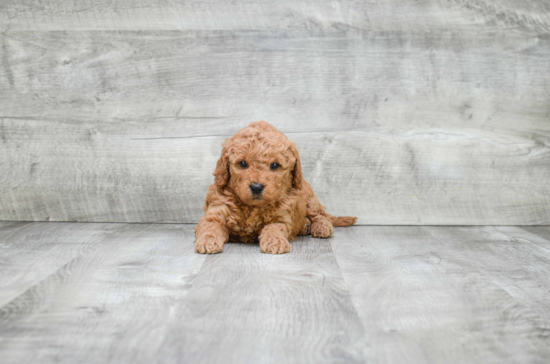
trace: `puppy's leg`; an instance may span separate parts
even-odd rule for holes
[[[259,237],[259,242],[262,253],[279,254],[286,253],[290,252],[291,248],[288,239],[288,229],[287,224],[283,223],[273,223],[265,226],[262,230]]]
[[[203,254],[213,254],[221,252],[225,243],[227,243],[229,235],[227,228],[216,222],[205,221],[203,217],[196,228],[195,231],[196,240],[195,247],[196,252]]]
[[[330,220],[325,216],[320,214],[311,218],[312,222],[311,225],[311,235],[315,238],[328,238],[332,235],[333,231],[333,226]]]
[[[212,254],[221,252],[224,244],[228,242],[229,238],[229,231],[223,222],[226,218],[220,218],[220,209],[213,208],[209,208],[206,213],[195,228],[195,233],[196,239],[195,248],[196,252],[203,254]]]
[[[203,254],[213,254],[221,252],[225,243],[227,243],[229,235],[227,228],[218,223],[205,221],[202,218],[197,226],[195,232],[196,239],[195,248],[196,252]]]
[[[317,197],[312,188],[304,179],[303,184],[303,195],[307,202],[307,207],[306,216],[311,221],[310,232],[313,237],[318,238],[327,238],[331,236],[333,232],[333,224],[327,216],[324,208]]]
[[[306,218],[306,222],[303,227],[301,231],[297,234],[301,236],[309,235],[311,230],[311,221],[307,216]]]

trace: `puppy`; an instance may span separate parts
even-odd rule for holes
[[[195,228],[196,243],[194,248],[198,253],[207,254],[219,253],[227,241],[258,242],[262,252],[274,254],[288,253],[291,249],[289,242],[298,235],[311,235],[316,238],[329,238],[333,232],[333,226],[350,226],[356,222],[356,217],[336,217],[326,213],[309,183],[303,179],[300,159],[297,148],[285,135],[265,121],[258,121],[241,130],[223,143],[223,149],[214,172],[215,182],[209,188],[204,207],[205,214]]]

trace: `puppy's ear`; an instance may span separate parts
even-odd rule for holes
[[[229,172],[229,154],[228,149],[224,144],[220,158],[217,162],[216,168],[213,174],[215,177],[215,185],[220,189],[226,186],[229,180],[230,175]]]
[[[302,173],[302,169],[301,165],[300,158],[296,144],[292,143],[290,149],[296,160],[295,165],[293,171],[293,178],[292,182],[293,188],[300,189],[301,189],[302,185],[303,176]]]

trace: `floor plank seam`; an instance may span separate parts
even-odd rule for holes
[[[507,295],[509,302],[516,310],[521,309],[521,310],[530,313],[526,320],[531,323],[541,337],[548,337],[549,329],[548,330],[546,320],[530,307],[521,302],[509,289],[489,275],[476,267],[471,267],[488,283],[492,284],[495,286]],[[426,231],[434,239],[442,244],[446,243],[433,234],[427,229],[423,227],[422,229]],[[489,226],[501,233],[511,238],[515,241],[519,243],[516,238],[505,233],[500,232],[495,226]],[[526,239],[524,240],[539,248],[541,248]]]
[[[357,316],[359,324],[363,331],[363,335],[362,339],[365,340],[367,339],[366,333],[367,331],[360,314],[357,306],[354,301],[353,296],[350,290],[350,283],[346,280],[341,268],[340,264],[338,261],[337,255],[334,252],[331,240],[329,238],[329,243],[330,251],[332,254],[336,264],[340,276],[343,282],[351,304],[354,310],[355,315]]]
[[[4,312],[4,309],[14,302],[20,299],[31,291],[42,285],[60,272],[65,269],[76,261],[80,260],[100,248],[101,241],[97,243],[92,245],[88,248],[91,251],[82,253],[71,259],[66,263],[54,271],[43,279],[30,286],[23,292],[22,292],[12,299],[8,301],[0,306],[0,312]],[[145,230],[153,224],[148,224],[138,231],[133,233],[129,238],[133,237],[137,235]],[[2,322],[2,315],[0,315],[0,325]],[[113,233],[116,234],[116,232]]]

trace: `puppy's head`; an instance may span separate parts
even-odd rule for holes
[[[220,189],[227,187],[245,204],[258,206],[266,205],[281,199],[293,188],[300,189],[302,182],[302,173],[298,151],[295,144],[291,142],[287,137],[270,124],[264,121],[258,121],[241,130],[224,142],[221,156],[217,163],[216,169],[214,173],[216,186]]]

